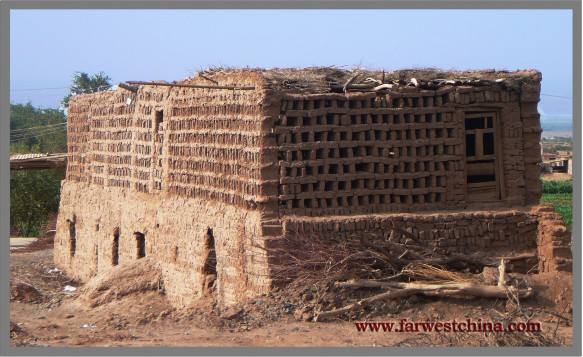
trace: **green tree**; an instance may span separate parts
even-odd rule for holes
[[[75,95],[86,93],[93,93],[109,89],[111,86],[111,78],[107,75],[102,72],[92,75],[91,76],[85,72],[75,72],[74,74],[73,81],[70,87],[70,91],[68,95],[62,100],[62,105],[64,108],[68,108],[70,98]]]
[[[10,153],[61,153],[67,151],[67,140],[66,117],[63,111],[56,109],[47,109],[37,108],[28,103],[24,104],[10,104]]]
[[[58,211],[60,196],[60,181],[64,179],[65,173],[63,169],[47,169],[43,170],[10,171],[10,223],[18,235],[27,236],[38,236],[42,228],[50,218],[51,214]]]
[[[65,175],[63,170],[46,170],[18,171],[10,170],[10,217],[12,230],[17,234],[25,236],[37,236],[53,212],[57,212],[60,198],[60,184]],[[44,109],[35,107],[30,104],[10,104],[10,153],[60,153],[67,152],[67,139],[66,118],[63,111],[56,109]]]
[[[38,235],[52,214],[58,211],[60,196],[60,185],[65,176],[65,170],[59,169],[45,169],[47,170],[10,171],[10,209],[11,227],[18,234],[26,236]],[[10,153],[62,153],[67,152],[67,140],[66,115],[63,110],[37,108],[26,102],[26,104],[11,104],[10,141]],[[110,77],[101,72],[91,76],[83,72],[76,72],[69,93],[62,101],[63,107],[68,108],[69,98],[73,95],[84,93],[92,93],[105,90],[111,86]]]

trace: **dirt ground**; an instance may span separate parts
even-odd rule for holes
[[[560,173],[556,172],[558,173],[549,173],[543,174],[541,175],[541,179],[545,180],[554,181],[564,181],[571,180],[573,179],[572,175],[565,173]]]
[[[39,241],[37,248],[11,252],[11,306],[10,310],[11,342],[13,346],[255,346],[263,347],[299,346],[322,347],[362,346],[570,346],[572,342],[572,275],[567,273],[529,274],[528,279],[536,292],[534,297],[513,303],[507,300],[479,298],[441,298],[422,296],[413,296],[397,301],[378,302],[362,310],[320,322],[310,322],[311,311],[317,303],[326,308],[340,307],[357,300],[345,301],[340,298],[344,292],[335,293],[323,286],[307,288],[300,294],[293,295],[280,290],[221,311],[210,298],[189,309],[174,309],[168,304],[162,291],[153,290],[135,293],[91,308],[82,296],[82,285],[55,269],[51,248]],[[355,322],[373,321],[398,323],[405,318],[410,322],[466,320],[500,322],[540,322],[543,332],[478,332],[448,333],[426,332],[358,332]],[[359,293],[354,291],[351,298],[357,299]]]

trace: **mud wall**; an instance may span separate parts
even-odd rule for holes
[[[217,202],[195,199],[174,198],[166,200],[158,200],[151,195],[115,188],[101,188],[87,185],[82,191],[77,184],[67,182],[63,185],[61,210],[58,219],[55,249],[55,261],[58,266],[65,268],[71,276],[86,280],[99,273],[103,273],[115,265],[139,259],[139,248],[135,233],[142,233],[145,239],[145,258],[154,258],[161,266],[167,295],[174,305],[181,306],[190,304],[198,297],[206,293],[205,282],[209,270],[204,268],[211,248],[216,255],[216,279],[215,286],[219,303],[230,304],[258,293],[266,292],[270,284],[266,263],[265,252],[262,248],[260,217],[259,211],[250,211]],[[74,221],[75,253],[71,254],[71,237],[68,220]],[[214,242],[214,247],[209,247],[208,236],[210,229]]]
[[[246,91],[194,89],[181,87],[139,86],[135,93],[124,89],[74,97],[70,104],[69,127],[69,159],[71,163],[63,189],[55,250],[55,262],[83,281],[123,261],[141,258],[138,236],[143,235],[146,256],[156,259],[162,267],[168,295],[174,304],[183,305],[191,303],[195,297],[204,294],[213,270],[204,267],[209,258],[209,234],[214,243],[216,286],[219,302],[227,304],[265,290],[271,284],[266,270],[265,239],[281,233],[281,226],[269,222],[275,216],[267,211],[268,195],[276,196],[266,188],[266,167],[261,149],[274,120],[262,111],[265,86],[258,76],[217,76],[215,82],[221,85],[255,86],[258,90]],[[187,84],[211,84],[202,79],[186,81]],[[271,212],[277,207],[272,203]]]
[[[434,91],[408,87],[384,93],[296,94],[270,89],[259,73],[235,72],[183,81],[188,84],[255,86],[253,91],[151,86],[138,86],[136,93],[123,89],[72,98],[69,113],[69,164],[63,190],[55,247],[55,261],[75,276],[84,280],[118,263],[147,256],[161,263],[168,295],[175,305],[188,305],[208,288],[210,245],[214,245],[216,286],[220,303],[227,304],[269,289],[269,244],[290,234],[317,234],[333,239],[404,239],[400,236],[386,237],[388,218],[406,227],[419,238],[444,249],[468,253],[491,248],[534,247],[537,225],[528,214],[508,209],[537,201],[541,192],[538,172],[540,128],[536,105],[540,88],[537,81],[524,85],[521,93],[497,87],[446,86]],[[467,202],[465,115],[474,112],[496,113],[500,168],[501,200],[485,204]]]
[[[534,78],[532,83],[526,83],[521,86],[520,104],[521,112],[521,117],[523,124],[523,129],[522,133],[524,140],[524,166],[525,174],[526,204],[538,204],[542,193],[542,183],[540,180],[540,168],[539,164],[542,162],[540,141],[541,137],[542,129],[540,122],[540,115],[537,109],[538,102],[540,101],[541,78],[540,74]]]
[[[419,239],[428,243],[428,246],[435,246],[451,252],[470,253],[502,249],[510,250],[536,247],[537,221],[526,211],[511,210],[507,211],[491,211],[459,212],[416,214],[406,213],[388,214],[359,215],[348,217],[339,216],[327,219],[295,217],[284,221],[284,230],[286,235],[296,234],[308,236],[315,234],[333,240],[357,240],[368,239],[372,241],[388,239],[400,243],[406,243],[406,237],[391,230],[391,222],[413,234]]]
[[[467,208],[465,160],[464,123],[465,113],[494,112],[498,117],[498,132],[501,191],[502,199],[492,206],[504,207],[524,205],[527,201],[537,201],[541,194],[535,188],[538,176],[531,171],[539,157],[530,149],[537,137],[529,134],[539,118],[532,114],[522,113],[518,95],[513,91],[487,87],[445,87],[437,91],[409,89],[401,92],[354,94],[284,95],[281,103],[279,120],[276,127],[279,167],[279,215],[327,216],[385,212],[405,212]],[[529,191],[526,187],[526,174],[531,174]],[[524,127],[524,119],[529,117],[528,126]],[[530,155],[525,158],[525,144]],[[536,111],[536,102],[530,109]]]
[[[265,134],[262,129],[274,121],[265,116],[260,105],[263,95],[260,79],[251,77],[233,78],[228,79],[242,85],[256,85],[258,90],[242,91],[155,86],[140,86],[135,94],[123,89],[73,97],[70,104],[69,125],[69,167],[66,179],[76,182],[84,182],[103,187],[120,187],[147,193],[168,193],[183,197],[201,197],[247,207],[255,202],[263,202],[262,196],[266,194],[262,188],[261,150]],[[221,85],[230,85],[227,80]],[[196,80],[187,84],[197,84]]]
[[[539,221],[537,246],[539,261],[538,268],[540,272],[572,271],[573,264],[571,247],[572,233],[568,230],[559,214],[550,206],[540,206],[533,209],[533,215],[537,217]]]
[[[169,193],[176,196],[205,198],[250,208],[262,203],[270,193],[266,191],[262,168],[262,150],[267,132],[266,128],[272,125],[273,119],[264,115],[261,102],[264,96],[261,79],[254,76],[231,75],[212,79],[220,85],[256,86],[257,90],[244,91],[180,88],[173,88],[168,95],[167,107],[169,114],[165,131],[167,145],[164,149],[169,158],[166,179]],[[215,84],[203,81],[189,81],[188,84]]]

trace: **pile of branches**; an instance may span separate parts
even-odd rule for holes
[[[399,91],[405,87],[434,90],[447,86],[496,87],[518,91],[523,83],[531,83],[535,74],[531,71],[483,70],[464,71],[446,70],[435,68],[413,68],[394,71],[390,71],[359,68],[345,69],[339,66],[296,68],[236,68],[220,65],[222,66],[212,66],[205,70],[201,69],[196,75],[215,83],[213,77],[217,75],[229,75],[240,71],[255,72],[261,74],[267,81],[270,87],[292,90],[305,91],[311,93],[340,93],[352,91],[359,92]]]
[[[270,274],[277,285],[286,285],[287,290],[301,290],[305,287],[327,281],[361,278],[368,279],[376,279],[388,273],[395,273],[398,268],[394,266],[389,257],[370,249],[363,249],[359,242],[326,240],[316,235],[292,234],[279,242],[280,246],[270,251],[273,262]]]
[[[400,276],[422,276],[425,281],[406,282],[371,280],[352,280],[344,282],[336,282],[333,286],[341,288],[379,288],[385,291],[341,308],[318,313],[313,321],[320,321],[326,318],[343,314],[368,306],[376,302],[391,299],[399,299],[413,295],[420,295],[446,297],[457,296],[495,298],[517,300],[532,296],[534,292],[532,288],[523,284],[512,283],[506,272],[506,260],[502,259],[499,266],[499,276],[497,285],[488,285],[475,282],[470,278],[466,278],[458,273],[452,272],[442,268],[424,264],[419,265],[413,270],[409,268],[401,271]],[[439,279],[433,280],[436,276]]]
[[[280,246],[272,250],[272,275],[276,283],[285,284],[289,292],[300,291],[307,286],[329,282],[333,288],[344,289],[381,289],[383,292],[338,309],[316,313],[314,321],[360,309],[379,301],[401,298],[411,295],[485,297],[507,299],[519,299],[531,296],[534,292],[524,281],[519,283],[510,279],[506,273],[507,265],[510,261],[534,257],[530,255],[524,255],[509,257],[494,261],[460,253],[450,252],[430,247],[411,233],[391,222],[390,230],[409,238],[412,243],[402,244],[389,240],[389,233],[385,232],[385,239],[372,241],[368,239],[340,241],[326,240],[316,235],[308,236],[299,234],[291,235],[279,241]],[[475,275],[459,271],[480,271],[485,267],[498,267],[499,271],[498,284],[489,285],[478,282]]]

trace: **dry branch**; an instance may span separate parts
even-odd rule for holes
[[[415,283],[391,282],[385,282],[370,280],[363,280],[359,281],[352,281],[344,283],[336,283],[335,286],[340,287],[354,287],[383,288],[416,291],[411,294],[422,293],[426,295],[439,296],[467,296],[497,298],[508,298],[508,293],[518,293],[518,298],[523,298],[531,296],[533,292],[532,288],[517,290],[511,286],[494,286],[481,284],[467,283],[453,283],[437,284]]]
[[[356,280],[345,282],[339,282],[335,283],[335,287],[354,288],[382,288],[389,289],[389,291],[361,300],[359,302],[337,309],[320,313],[315,316],[314,321],[318,321],[324,318],[341,314],[365,307],[370,304],[379,301],[404,297],[417,294],[443,297],[460,296],[483,297],[490,298],[513,299],[524,298],[532,296],[534,290],[530,287],[520,289],[513,286],[507,286],[506,282],[508,278],[506,274],[506,263],[503,259],[499,268],[500,273],[497,286],[471,283],[452,283],[438,284],[416,283],[389,282],[374,280]]]

